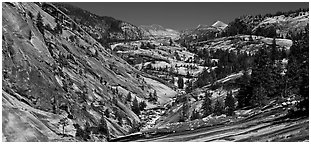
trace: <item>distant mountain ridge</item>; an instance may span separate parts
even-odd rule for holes
[[[152,24],[154,25],[143,25],[139,26],[140,29],[143,33],[143,37],[148,38],[150,37],[155,38],[161,38],[165,37],[175,39],[179,38],[179,34],[181,34],[176,30],[171,29],[167,28],[164,28],[163,26],[156,24]]]
[[[181,37],[179,38],[183,41],[187,41],[198,40],[198,41],[205,40],[212,38],[214,38],[216,35],[218,33],[225,29],[228,25],[220,21],[216,21],[214,24],[210,25],[199,24],[196,28],[188,29],[181,32]]]

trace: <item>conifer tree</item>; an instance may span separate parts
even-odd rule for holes
[[[229,91],[227,94],[225,101],[225,104],[226,114],[230,116],[234,115],[235,105],[235,101],[232,95],[232,91]]]
[[[250,84],[250,79],[247,73],[247,72],[244,71],[242,76],[239,80],[238,84],[240,88],[240,89],[237,95],[236,94],[237,103],[238,101],[238,106],[236,107],[241,108],[248,106],[252,105],[251,104],[250,102],[251,100],[253,91],[253,87]]]
[[[108,118],[110,118],[110,113],[108,109],[107,108],[104,112],[105,116]]]
[[[189,106],[188,97],[186,96],[185,95],[182,99],[182,121],[183,121],[187,120],[189,115],[188,116]]]
[[[149,101],[153,101],[153,96],[151,92],[149,92]]]
[[[105,118],[102,116],[100,120],[99,127],[98,125],[99,132],[103,133],[104,134],[108,134],[108,126]]]
[[[217,100],[215,104],[214,110],[214,114],[217,116],[221,115],[222,113],[223,115],[224,109],[221,102],[219,101],[221,100]]]
[[[29,40],[31,40],[32,36],[33,35],[31,29],[29,32]]]
[[[300,101],[297,106],[298,110],[297,115],[308,115],[309,107],[309,81],[308,83],[309,75],[309,29],[308,24],[305,28],[305,30],[301,32],[296,35],[292,35],[293,44],[290,49],[289,60],[288,59],[287,71],[285,75],[289,82],[287,86],[288,92],[300,96]]]
[[[211,114],[213,111],[211,102],[212,102],[210,98],[211,98],[212,94],[211,96],[211,93],[207,92],[206,91],[205,96],[202,106],[203,112],[203,117],[205,117]]]
[[[145,101],[141,101],[139,104],[139,108],[141,111],[145,109],[147,105]]]
[[[155,89],[153,95],[153,101],[157,101],[158,99],[157,93]]]
[[[126,101],[131,102],[132,100],[131,92],[129,92],[126,98]]]
[[[251,81],[251,85],[253,88],[253,92],[251,104],[253,106],[259,105],[263,105],[267,99],[272,93],[273,89],[274,91],[275,85],[274,81],[272,78],[272,68],[273,70],[272,62],[268,55],[267,51],[262,48],[259,51],[256,55],[255,61],[254,59],[255,64],[252,70]]]
[[[54,27],[54,32],[58,34],[62,34],[62,27],[60,23],[58,21],[55,28]]]
[[[140,115],[140,110],[138,101],[136,97],[135,98],[133,101],[132,110],[136,115]]]
[[[272,44],[271,48],[272,46],[271,53],[271,58],[272,62],[276,62],[274,61],[276,60],[280,57],[279,56],[278,50],[276,46],[276,41],[275,36],[272,41]]]
[[[117,117],[118,123],[121,127],[123,124],[123,122],[122,117],[118,116],[120,117]]]
[[[29,10],[28,13],[28,14],[31,20],[33,20],[34,16],[33,15]]]
[[[252,35],[249,35],[249,41],[253,41],[253,39]]]
[[[171,38],[169,42],[170,44],[171,47],[173,43],[172,39]]]
[[[37,16],[36,25],[39,31],[43,34],[44,34],[44,26],[42,17],[40,11]]]
[[[69,125],[68,120],[66,117],[64,118],[62,118],[59,122],[59,123],[62,127],[63,132],[63,136],[65,134],[65,130],[64,130],[67,125]]]
[[[200,117],[199,111],[198,113],[195,109],[193,111],[190,119],[193,120],[201,118]]]
[[[182,77],[179,76],[178,79],[177,84],[178,82],[178,87],[179,89],[183,89],[184,85],[184,81]]]

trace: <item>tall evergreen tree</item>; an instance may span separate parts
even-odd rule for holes
[[[126,98],[126,101],[131,102],[132,100],[131,92],[129,92]]]
[[[213,112],[212,106],[211,102],[212,103],[211,99],[210,99],[212,95],[210,94],[212,93],[207,92],[206,91],[205,96],[202,106],[203,112],[203,117],[205,117],[209,115]]]
[[[183,89],[184,85],[184,81],[182,77],[180,75],[178,78],[177,84],[178,82],[178,87],[179,89]]]
[[[32,12],[28,11],[28,14],[31,20],[33,20],[34,16],[33,16]]]
[[[69,118],[64,117],[66,118],[62,118],[58,123],[62,126],[63,134],[64,136],[65,132],[65,128],[68,124],[69,126],[68,119]]]
[[[171,38],[169,42],[170,44],[171,47],[173,43],[172,39]]]
[[[153,101],[157,101],[158,99],[157,93],[155,89],[153,95]]]
[[[100,120],[99,127],[98,125],[99,132],[104,134],[108,134],[108,126],[105,118],[102,116]]]
[[[193,120],[201,118],[200,117],[200,113],[198,112],[194,109],[193,111],[190,119]]]
[[[253,91],[252,100],[254,101],[251,101],[252,106],[259,105],[257,104],[262,105],[268,96],[271,96],[272,92],[275,88],[275,84],[273,79],[272,78],[272,71],[273,67],[271,59],[270,59],[267,51],[262,48],[261,48],[257,54],[256,53],[256,57],[254,61],[255,63],[253,69],[252,67],[251,83],[252,88],[253,86]],[[256,101],[258,100],[263,100],[261,101]]]
[[[145,101],[141,101],[139,104],[139,108],[141,111],[145,109],[147,105]]]
[[[182,105],[182,118],[181,116],[182,120],[180,121],[186,121],[187,120],[189,115],[188,116],[189,106],[188,98],[189,97],[185,96],[181,99]]]
[[[271,49],[272,47],[271,52],[271,58],[272,62],[276,62],[274,61],[276,60],[280,57],[279,56],[278,50],[276,46],[276,41],[275,36],[272,41],[272,44]]]
[[[139,103],[136,97],[135,98],[133,101],[132,110],[136,115],[140,115],[140,112]]]
[[[108,118],[110,118],[110,113],[108,109],[107,108],[104,112],[105,116]]]
[[[235,101],[232,95],[232,91],[229,91],[227,94],[225,101],[225,104],[226,114],[231,116],[234,115],[235,105]]]
[[[236,96],[236,100],[237,98],[238,106],[236,107],[241,108],[246,107],[251,105],[250,101],[251,101],[253,91],[253,87],[250,84],[250,78],[245,70],[243,73],[243,76],[239,79],[238,84],[240,88],[240,89],[237,95]]]
[[[309,81],[308,83],[309,75],[309,29],[308,24],[305,28],[305,30],[301,32],[296,35],[292,35],[293,44],[290,49],[289,60],[288,59],[287,71],[285,77],[288,78],[289,83],[288,83],[287,87],[289,92],[288,93],[297,95],[301,97],[299,101],[300,101],[297,107],[299,109],[299,113],[302,115],[308,115],[309,107]]]
[[[37,16],[36,25],[39,31],[43,34],[44,34],[44,26],[42,17],[40,11]]]
[[[224,109],[221,102],[219,101],[221,100],[217,100],[214,107],[214,113],[217,117],[218,116],[224,113]]]
[[[192,83],[193,82],[189,81],[187,86],[186,89],[186,93],[190,93],[192,90]]]
[[[55,28],[54,27],[54,32],[57,34],[62,34],[62,26],[58,21]]]

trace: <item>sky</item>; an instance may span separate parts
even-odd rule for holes
[[[308,8],[309,4],[305,2],[256,2],[251,2],[204,2],[137,2],[78,2],[74,3],[68,3],[81,8],[91,12],[100,16],[110,16],[115,18],[121,20],[128,22],[137,26],[142,25],[147,25],[158,24],[164,27],[173,29],[178,30],[182,30],[196,27],[200,24],[212,25],[214,23],[219,20],[227,24],[232,21],[236,18],[240,16],[247,15],[255,15],[260,14],[275,13],[278,11],[284,11],[295,10],[301,8]]]

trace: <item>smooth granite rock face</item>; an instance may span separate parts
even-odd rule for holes
[[[68,116],[69,126],[65,126],[65,134],[75,137],[75,130],[72,124],[78,124],[83,128],[87,123],[92,127],[98,126],[104,110],[109,109],[113,115],[117,112],[121,113],[127,123],[128,127],[119,126],[114,120],[107,119],[108,126],[111,130],[110,135],[114,136],[127,134],[132,124],[140,121],[137,115],[132,112],[130,108],[123,104],[122,100],[125,95],[118,94],[116,89],[121,87],[129,92],[142,99],[148,94],[148,85],[142,82],[137,76],[141,73],[135,69],[120,58],[114,56],[107,51],[100,43],[95,40],[83,30],[78,28],[74,29],[65,22],[74,23],[67,15],[62,15],[65,21],[62,25],[62,32],[57,34],[54,30],[56,25],[55,20],[56,17],[43,10],[43,4],[27,3],[3,3],[2,12],[3,25],[2,30],[2,63],[3,75],[2,79],[3,85],[3,133],[4,141],[49,141],[58,137],[61,138],[62,129],[57,122],[62,118]],[[45,25],[44,33],[41,33],[36,25],[38,12],[42,16],[44,27]],[[119,102],[117,103],[111,102],[116,98]],[[29,13],[33,14],[33,18],[29,17]],[[144,91],[141,87],[145,87]]]

